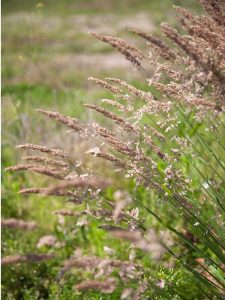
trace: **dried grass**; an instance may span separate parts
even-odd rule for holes
[[[64,165],[51,160],[32,158],[26,160],[44,162],[44,166],[25,164],[9,167],[7,171],[29,170],[63,180],[45,188],[22,189],[20,193],[40,193],[44,195],[74,196],[74,202],[83,197],[87,200],[98,199],[98,203],[78,213],[70,210],[56,211],[56,215],[78,217],[85,215],[84,219],[78,221],[76,226],[88,226],[87,216],[97,217],[102,223],[101,228],[110,231],[113,236],[132,243],[134,247],[149,252],[154,260],[159,261],[166,251],[185,268],[200,280],[209,293],[213,290],[217,295],[221,295],[221,282],[207,266],[199,264],[201,271],[191,265],[187,265],[168,245],[163,238],[158,236],[154,230],[148,230],[139,215],[139,207],[152,216],[199,255],[204,256],[213,267],[221,269],[222,247],[224,250],[224,237],[221,231],[222,221],[212,221],[210,227],[203,211],[204,207],[195,200],[196,194],[190,180],[180,166],[183,162],[179,157],[187,155],[189,160],[196,159],[192,152],[196,149],[191,140],[192,135],[184,131],[182,138],[177,135],[182,118],[185,118],[185,125],[193,129],[187,117],[191,110],[194,121],[200,123],[209,117],[214,127],[215,133],[225,106],[224,90],[225,78],[224,72],[225,62],[222,51],[225,47],[225,41],[223,37],[225,22],[219,3],[213,0],[200,0],[209,16],[198,17],[183,9],[176,8],[182,23],[189,35],[182,35],[175,29],[166,24],[161,25],[164,34],[175,46],[176,50],[160,39],[142,31],[133,30],[133,32],[146,39],[151,45],[151,52],[148,59],[139,49],[117,37],[92,33],[93,36],[117,49],[128,60],[147,75],[147,81],[153,92],[144,91],[120,79],[110,78],[103,80],[91,77],[90,80],[113,93],[115,100],[102,101],[119,110],[117,114],[108,109],[95,104],[86,104],[87,107],[100,113],[118,125],[114,133],[96,123],[82,123],[75,119],[56,112],[37,110],[43,114],[63,124],[80,134],[81,138],[94,140],[95,145],[87,152],[95,156],[111,161],[118,168],[122,169],[124,178],[134,178],[136,186],[144,188],[146,192],[153,191],[163,201],[167,202],[176,213],[182,214],[183,220],[201,240],[212,255],[204,252],[184,234],[179,232],[138,199],[131,197],[120,191],[114,194],[114,199],[109,201],[102,191],[112,183],[94,172],[80,173],[68,170],[74,164],[68,153],[61,150],[33,144],[19,145],[19,149],[35,150],[61,158]],[[143,268],[137,263],[115,259],[102,259],[98,257],[78,255],[67,260],[59,275],[59,279],[71,268],[93,269],[105,278],[105,282],[98,280],[87,280],[74,287],[79,290],[93,289],[112,294],[117,283],[109,277],[116,268],[122,281],[137,280],[139,287],[132,295],[135,300],[146,290],[147,285],[143,278]],[[221,170],[215,173],[218,186],[222,185],[220,172],[224,167],[202,136],[197,138],[207,147]],[[4,264],[38,260],[40,256],[19,256],[3,260]],[[216,204],[216,211],[224,210],[222,205],[217,198],[217,205],[210,195],[206,195],[213,211]],[[155,68],[155,73],[149,78],[148,66],[142,67],[146,61]],[[163,289],[165,282],[152,283],[157,289]],[[196,151],[195,153],[201,160],[205,158]],[[125,109],[124,101],[129,104],[129,109]],[[206,178],[200,172],[200,181]],[[133,210],[129,210],[129,205],[133,205]],[[153,118],[160,116],[160,121]],[[58,169],[53,168],[54,163]],[[214,191],[216,196],[218,191]],[[207,275],[202,270],[206,271]]]

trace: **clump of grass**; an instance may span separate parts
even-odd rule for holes
[[[2,265],[8,265],[22,263],[28,263],[39,262],[45,260],[53,258],[55,256],[52,254],[30,254],[28,255],[17,255],[7,256],[2,259]]]
[[[98,290],[104,293],[113,293],[117,286],[121,291],[121,299],[128,297],[132,299],[165,299],[173,297],[179,299],[223,299],[225,284],[223,276],[225,260],[224,211],[224,155],[225,147],[221,138],[224,131],[224,111],[225,105],[224,90],[225,78],[224,74],[225,60],[223,53],[225,46],[225,19],[219,2],[212,0],[200,0],[209,16],[195,16],[185,9],[176,8],[180,22],[189,35],[181,35],[173,28],[166,24],[162,25],[163,34],[176,46],[171,48],[166,42],[147,33],[134,29],[133,32],[146,39],[150,47],[150,54],[144,54],[134,46],[120,39],[110,36],[93,34],[96,38],[113,46],[141,72],[148,81],[149,91],[143,91],[120,79],[112,78],[101,79],[89,78],[99,85],[114,93],[113,99],[103,99],[104,106],[86,103],[86,106],[107,118],[113,123],[115,130],[110,131],[96,122],[82,123],[75,119],[56,112],[37,110],[44,115],[65,125],[75,134],[79,134],[82,138],[90,141],[93,145],[88,154],[110,161],[122,177],[133,180],[135,188],[131,191],[118,190],[118,182],[111,183],[95,170],[90,170],[75,162],[66,151],[30,144],[21,145],[17,148],[43,152],[55,158],[34,158],[27,156],[33,164],[24,164],[11,167],[7,170],[28,170],[52,177],[49,187],[41,188],[37,187],[20,190],[23,194],[38,193],[43,195],[70,196],[74,204],[87,203],[84,209],[78,213],[73,211],[61,211],[56,214],[72,217],[80,216],[85,217],[78,222],[77,226],[86,226],[89,218],[95,218],[101,221],[100,228],[110,233],[112,237],[130,243],[128,261],[86,256],[79,252],[64,263],[64,267],[59,273],[58,280],[61,280],[65,272],[73,268],[81,268],[90,273],[90,279],[75,285],[76,290]],[[180,268],[189,278],[193,288],[199,292],[190,298],[177,283],[167,277],[161,278],[157,271],[157,265],[162,265],[166,273],[170,268],[168,262],[176,269]],[[150,267],[139,258],[149,254],[153,262]],[[148,205],[152,198],[160,203],[157,210]],[[114,191],[113,198],[107,195],[109,183]],[[140,194],[140,188],[147,197],[147,202]],[[158,224],[155,229],[151,228],[155,218]],[[113,249],[106,248],[107,253],[113,253]],[[150,65],[154,66],[154,74],[150,70]],[[166,218],[164,211],[166,206]]]

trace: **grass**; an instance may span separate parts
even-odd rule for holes
[[[63,208],[73,208],[72,204],[66,203],[59,199],[35,196],[25,197],[17,193],[20,188],[37,183],[42,184],[46,183],[39,176],[31,177],[22,173],[14,174],[5,173],[4,168],[18,162],[21,154],[15,150],[15,145],[28,142],[52,145],[68,149],[83,158],[84,147],[72,139],[69,143],[68,137],[57,124],[46,121],[34,111],[37,107],[54,110],[82,119],[93,119],[93,115],[85,113],[82,104],[88,102],[96,102],[99,98],[110,97],[108,93],[97,89],[87,82],[87,77],[92,76],[100,77],[117,76],[138,85],[139,75],[131,71],[134,69],[110,48],[91,38],[86,32],[93,28],[103,32],[108,31],[119,32],[119,36],[125,36],[125,28],[133,23],[156,31],[155,26],[165,19],[169,22],[174,22],[174,13],[172,13],[171,4],[179,5],[181,1],[129,1],[107,1],[103,6],[101,1],[43,1],[43,7],[38,8],[37,1],[21,1],[3,1],[3,57],[2,74],[3,84],[2,95],[3,99],[2,118],[4,131],[2,137],[2,163],[3,185],[2,214],[4,218],[15,218],[37,221],[38,229],[31,232],[23,232],[6,229],[2,229],[2,252],[3,256],[17,253],[21,254],[33,252],[37,252],[36,245],[40,237],[47,234],[53,234],[60,243],[66,244],[57,250],[58,257],[51,262],[29,265],[2,267],[2,296],[6,299],[114,299],[119,299],[121,288],[117,289],[112,295],[105,295],[95,292],[82,293],[73,291],[72,287],[84,276],[88,278],[89,274],[82,274],[79,270],[67,275],[61,286],[55,280],[62,262],[79,249],[85,249],[85,253],[105,257],[104,245],[114,249],[116,258],[128,259],[127,243],[122,244],[114,239],[109,239],[107,234],[98,227],[100,223],[93,218],[88,227],[77,227],[74,220],[66,220],[65,227],[51,211]],[[183,295],[190,293],[190,299],[198,299],[200,295],[196,285],[188,282],[188,276],[181,267],[169,270],[159,265],[157,277],[168,281],[170,285],[176,285]],[[152,196],[140,189],[135,191],[139,199],[150,206],[155,213],[160,209]],[[179,227],[174,216],[167,216],[167,204],[163,215],[171,226]],[[162,227],[149,215],[146,219],[146,223],[160,230]],[[152,265],[151,258],[139,254],[139,258],[146,267]],[[198,12],[199,7],[188,0],[187,6]],[[131,181],[127,189],[133,193],[135,189]],[[44,253],[53,251],[45,247],[39,251]],[[183,158],[183,162],[187,171],[189,162]],[[113,191],[108,190],[108,198],[112,197]],[[138,41],[139,47],[145,47],[142,42]],[[128,38],[132,41],[133,37],[127,34]],[[137,11],[140,11],[142,17],[138,16]],[[129,19],[131,23],[124,22]],[[101,168],[106,169],[104,164]]]

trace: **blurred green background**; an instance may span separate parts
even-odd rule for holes
[[[134,69],[132,65],[113,49],[90,36],[89,32],[107,33],[122,37],[143,49],[146,43],[126,31],[130,28],[134,28],[159,34],[159,25],[163,20],[171,24],[176,24],[175,12],[171,5],[181,5],[195,11],[199,11],[200,7],[195,0],[178,1],[166,0],[109,0],[105,1],[63,0],[36,1],[32,0],[2,0],[2,158],[2,216],[6,218],[13,217],[36,221],[39,225],[39,229],[31,233],[26,233],[3,229],[2,242],[2,255],[21,253],[35,252],[38,239],[41,235],[52,233],[59,237],[57,218],[52,214],[52,210],[71,206],[57,199],[49,199],[32,196],[28,198],[18,195],[18,190],[24,187],[44,184],[43,179],[37,176],[31,179],[29,175],[19,174],[12,174],[4,172],[4,168],[18,162],[22,154],[14,149],[16,145],[28,142],[63,148],[83,160],[83,144],[65,133],[65,129],[35,113],[35,108],[42,108],[59,111],[62,113],[88,120],[95,119],[90,112],[85,112],[82,104],[88,102],[97,102],[99,98],[108,97],[108,93],[98,88],[86,79],[90,76],[102,78],[107,76],[120,78],[129,81],[146,89],[146,82]],[[35,274],[25,267],[3,269],[3,298],[8,299],[38,299],[41,293],[47,293],[51,299],[72,299],[70,294],[57,298],[55,292],[58,288],[51,282],[55,275],[53,266],[50,272],[43,264],[34,268]],[[104,239],[97,230],[93,229],[89,231],[90,238],[95,239],[98,251],[104,244]],[[65,249],[62,255],[67,257],[74,248],[74,239],[68,235],[68,245],[73,240],[72,246]],[[82,246],[83,240],[80,232],[75,241],[76,245]]]
[[[149,32],[159,32],[159,25],[163,20],[176,25],[176,16],[172,5],[182,5],[195,11],[200,9],[197,2],[193,0],[184,1],[174,0],[126,0],[122,1],[114,0],[102,1],[98,0],[90,1],[73,0],[55,1],[51,0],[45,1],[21,0],[23,1],[2,0],[2,87],[3,105],[2,109],[3,141],[3,161],[5,165],[15,162],[16,156],[13,149],[18,142],[37,142],[40,138],[42,142],[59,143],[60,139],[54,135],[52,137],[46,136],[46,124],[41,121],[35,112],[36,108],[42,107],[55,109],[65,113],[81,117],[83,110],[82,103],[96,100],[106,94],[86,79],[90,76],[98,77],[115,76],[133,82],[140,78],[138,72],[134,71],[133,66],[112,48],[90,36],[89,32],[94,32],[112,34],[122,37],[129,41],[134,43],[141,48],[145,48],[145,43],[140,39],[127,32],[128,28],[135,28]],[[145,79],[140,79],[145,87]]]

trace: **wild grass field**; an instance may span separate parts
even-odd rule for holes
[[[90,1],[73,0],[63,1],[3,1],[2,3],[2,208],[2,219],[12,218],[35,222],[37,226],[30,230],[2,227],[2,257],[35,253],[56,255],[50,260],[38,263],[10,264],[2,266],[2,299],[60,299],[188,299],[217,299],[218,294],[213,295],[214,286],[207,291],[199,283],[199,278],[186,270],[184,264],[192,263],[193,258],[205,260],[198,252],[205,253],[213,261],[224,257],[224,251],[215,245],[215,254],[212,250],[215,241],[201,242],[187,230],[189,226],[181,216],[177,217],[178,211],[170,210],[170,204],[142,186],[137,187],[134,181],[114,172],[110,163],[101,159],[92,159],[86,152],[95,145],[68,131],[56,122],[51,121],[41,115],[36,109],[55,111],[86,122],[98,122],[112,130],[116,129],[113,124],[98,113],[86,109],[83,104],[100,104],[99,99],[112,98],[112,92],[100,88],[87,79],[92,76],[103,79],[107,77],[119,78],[146,92],[154,92],[134,66],[112,47],[94,38],[90,32],[120,36],[143,50],[147,47],[145,41],[127,31],[132,28],[159,35],[159,25],[163,20],[182,31],[172,5],[180,5],[195,13],[204,13],[197,1],[162,0]],[[178,253],[178,260],[168,251],[161,253],[161,248],[156,248],[156,259],[138,249],[134,251],[130,242],[121,242],[101,227],[101,218],[87,213],[92,210],[87,201],[79,205],[60,197],[35,195],[25,195],[18,193],[21,189],[29,187],[47,186],[52,183],[51,178],[28,172],[5,172],[5,168],[25,161],[21,158],[25,155],[23,150],[16,149],[16,145],[26,143],[38,144],[67,151],[76,162],[113,181],[114,185],[105,191],[104,197],[109,203],[126,192],[137,198],[142,204],[151,208],[152,213],[146,213],[140,206],[139,217],[140,225],[146,226],[158,233],[165,231],[172,243],[174,253]],[[207,131],[208,122],[199,124],[191,112],[187,115],[179,115],[178,137],[186,135],[194,140],[207,134],[207,144],[209,149],[196,142],[197,151],[204,154],[203,158],[196,155],[196,169],[192,169],[193,149],[177,163],[185,174],[192,177],[192,183],[194,202],[199,200],[204,207],[204,216],[209,224],[214,222],[213,215],[216,211],[222,236],[224,216],[216,206],[214,211],[204,202],[208,195],[202,197],[202,189],[199,184],[197,166],[206,178],[203,183],[207,193],[207,181],[216,186],[216,195],[223,200],[224,186],[217,178],[224,178],[224,129],[222,125],[215,134]],[[139,270],[138,279],[131,266],[117,269],[111,272],[118,280],[117,288],[109,294],[110,282],[104,292],[94,289],[73,288],[78,283],[96,277],[92,270],[79,268],[72,269],[59,281],[59,274],[65,260],[75,255],[81,254],[85,256],[134,262],[143,266],[146,272]],[[219,283],[219,291],[225,287],[220,263],[218,269],[212,266],[213,282]],[[156,278],[156,281],[150,281],[147,293],[142,296],[133,292],[141,288],[140,277],[145,282],[150,278]],[[73,217],[67,217],[53,212],[60,210],[72,211],[81,215]],[[180,240],[178,235],[170,237],[170,226],[185,235],[186,242]],[[52,245],[41,245],[40,238],[49,235],[53,237]],[[170,150],[173,145],[172,140],[162,146],[165,151]],[[132,205],[129,211],[130,218],[135,218],[137,213]],[[157,165],[161,173],[166,168],[161,160]],[[98,199],[94,199],[94,205],[99,208],[102,202],[98,203]],[[211,145],[216,152],[215,158],[210,151]],[[153,122],[163,121],[157,115]],[[214,168],[208,170],[206,161]],[[198,223],[194,228],[198,236]],[[214,139],[221,142],[214,146]],[[99,271],[98,278],[104,275]]]

